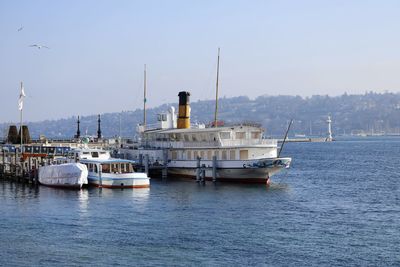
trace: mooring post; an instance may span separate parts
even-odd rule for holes
[[[147,153],[144,158],[145,172],[148,177],[149,174],[149,156]]]
[[[198,155],[197,157],[196,172],[196,182],[199,182],[200,180],[200,165],[201,159]]]
[[[204,184],[205,184],[206,174],[206,165],[204,164],[202,164],[201,171],[201,176],[200,174],[201,178],[201,183]]]
[[[143,154],[139,154],[139,166],[143,166]]]
[[[32,167],[32,161],[31,157],[28,157],[29,162],[28,163],[28,180],[31,184],[33,182]]]
[[[15,174],[16,180],[18,176],[17,161],[17,148],[15,148],[15,155],[14,159],[15,165],[14,163],[15,170]]]
[[[217,162],[217,158],[215,154],[212,158],[212,180],[215,184],[217,178],[216,178]]]
[[[39,173],[39,169],[37,165],[35,168],[34,175],[35,186],[36,185],[40,184],[39,183],[38,177]],[[36,166],[36,163],[35,164]]]
[[[22,169],[22,173],[21,178],[22,176],[22,182],[25,182],[26,180],[26,175],[28,167],[27,163],[25,161],[21,161]]]
[[[167,167],[168,169],[168,150],[164,150],[163,153],[163,161],[162,178],[165,180],[167,178],[168,172]]]
[[[2,161],[3,165],[2,170],[2,177],[4,177],[5,173],[5,151],[3,146],[2,149],[2,157],[3,155]]]
[[[102,188],[102,165],[100,164],[98,164],[99,176],[99,188]]]

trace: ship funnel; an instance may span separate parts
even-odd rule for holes
[[[177,127],[179,129],[185,129],[190,128],[190,106],[189,101],[190,93],[185,91],[181,91],[178,95],[179,97],[179,109]]]

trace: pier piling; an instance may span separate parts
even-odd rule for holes
[[[149,174],[149,156],[147,153],[144,158],[144,162],[145,172],[148,177]]]
[[[217,178],[216,178],[217,162],[217,157],[214,155],[212,158],[212,180],[215,184]]]
[[[168,150],[164,150],[163,153],[163,162],[162,175],[162,179],[165,180],[167,179],[168,172],[167,167],[168,169]]]
[[[202,185],[203,184],[205,184],[206,178],[206,165],[204,164],[202,164],[201,169],[201,173],[200,177]]]
[[[197,159],[196,170],[196,182],[199,182],[200,180],[200,165],[201,159],[198,155]]]

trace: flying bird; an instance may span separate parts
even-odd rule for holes
[[[37,47],[38,49],[45,48],[50,49],[50,48],[44,45],[34,44],[29,46],[32,47]]]
[[[17,32],[18,30],[18,32],[23,30],[24,26],[20,26],[22,27],[18,28]]]

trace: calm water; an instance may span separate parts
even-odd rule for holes
[[[332,143],[290,143],[285,146],[285,154],[294,158],[291,170],[274,177],[272,186],[268,189],[262,186],[214,185],[210,182],[205,186],[198,185],[193,181],[169,181],[165,183],[153,179],[151,189],[124,190],[92,189],[77,191],[61,190],[43,187],[36,188],[0,181],[0,266],[79,266],[83,265],[102,266],[141,266],[145,265],[210,266],[254,265],[259,266],[400,266],[400,138],[342,140]]]

